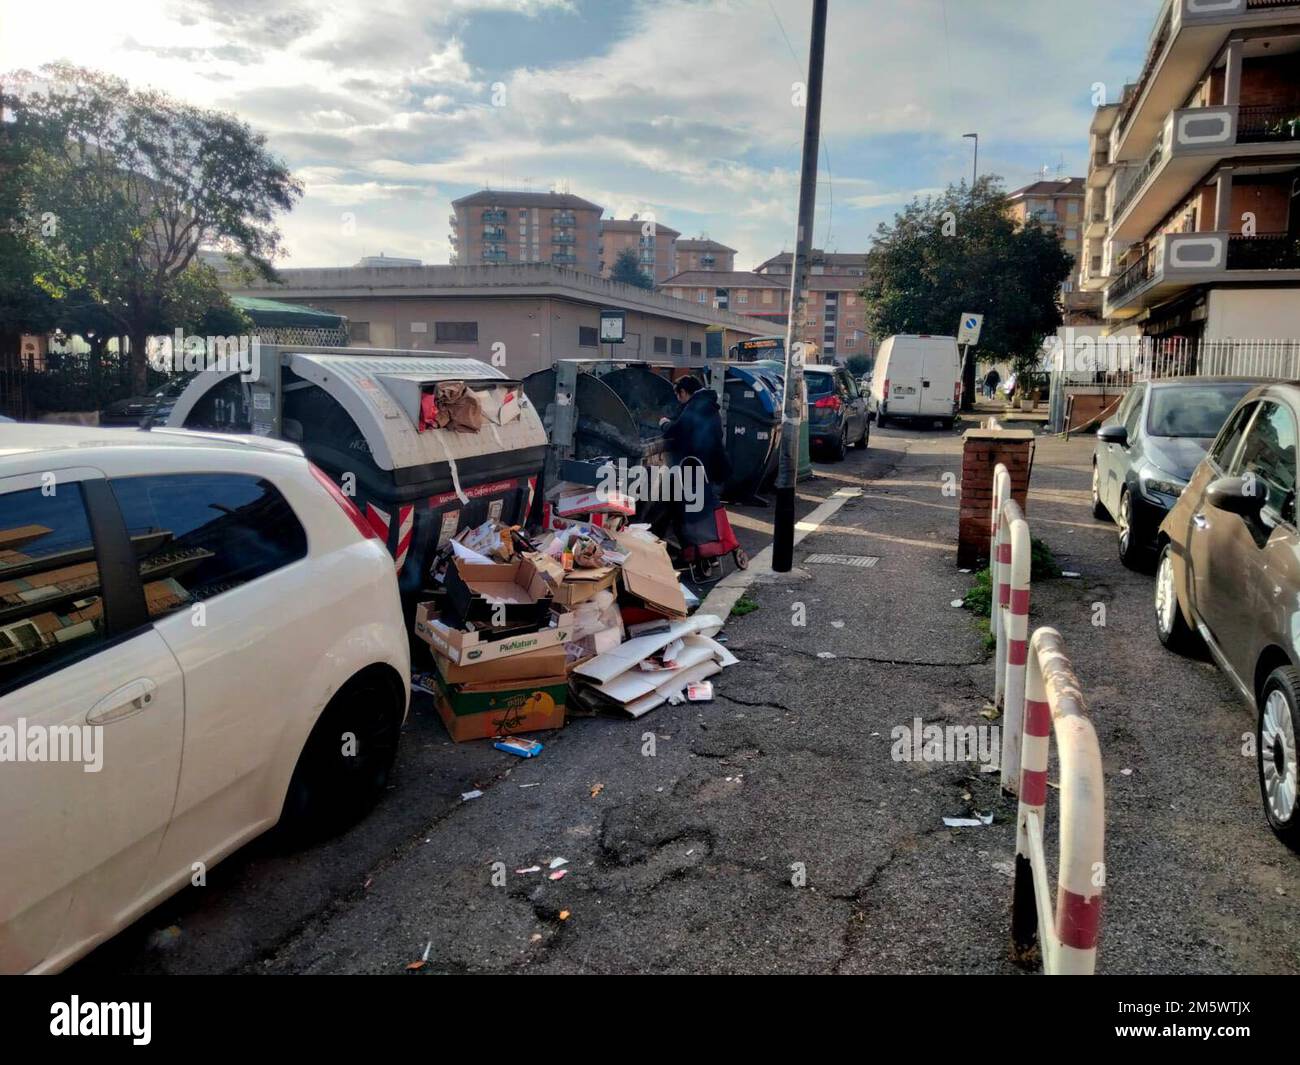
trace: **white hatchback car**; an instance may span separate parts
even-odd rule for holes
[[[392,558],[349,499],[292,444],[228,435],[14,424],[0,426],[0,930],[0,972],[55,972],[80,957],[245,843],[278,823],[312,837],[358,818],[386,787],[409,697],[409,649]]]

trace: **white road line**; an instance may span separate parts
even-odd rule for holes
[[[699,613],[712,614],[725,620],[729,617],[733,607],[757,576],[772,574],[771,564],[773,544],[769,544],[752,558],[748,569],[734,571],[716,585],[700,606]],[[847,501],[862,495],[861,488],[840,488],[796,524],[793,543],[797,545],[839,511]]]

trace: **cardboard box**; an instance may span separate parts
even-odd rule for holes
[[[533,562],[521,557],[507,563],[481,564],[455,557],[446,572],[444,585],[449,611],[463,623],[503,628],[522,625],[543,624],[549,616],[552,596],[549,586]]]
[[[568,641],[572,634],[574,620],[571,614],[565,613],[557,616],[555,625],[528,632],[497,638],[492,633],[453,627],[438,618],[438,605],[435,601],[417,604],[415,631],[417,635],[454,663],[463,665],[479,662],[485,662],[561,645]]]
[[[552,503],[546,501],[543,505],[542,526],[543,531],[560,531],[578,525],[590,525],[610,531],[621,528],[626,524],[627,519],[623,514],[609,513],[596,513],[582,516],[582,520],[561,517],[556,512]]]
[[[567,676],[561,671],[559,675],[522,682],[517,680],[486,684],[448,684],[440,680],[436,703],[440,715],[452,739],[457,742],[483,738],[497,738],[521,733],[560,728],[564,726],[568,688]]]
[[[656,538],[648,538],[635,530],[624,530],[611,533],[619,547],[629,555],[621,568],[621,582],[623,590],[634,600],[648,609],[669,617],[682,618],[687,617],[687,607],[677,574],[668,555],[666,545]]]
[[[636,501],[632,497],[616,491],[603,492],[598,489],[582,487],[561,494],[554,500],[554,510],[561,517],[601,513],[611,513],[631,516],[636,513]]]
[[[566,573],[562,565],[554,559],[538,553],[527,556],[543,574],[548,583],[556,606],[571,608],[589,600],[602,590],[613,587],[618,577],[618,567],[607,566],[591,569],[576,568]]]
[[[435,650],[433,656],[438,673],[448,684],[478,684],[528,680],[537,677],[555,676],[565,672],[567,655],[563,643],[554,646],[496,659],[461,665]]]

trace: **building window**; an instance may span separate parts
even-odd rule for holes
[[[370,322],[349,321],[348,326],[349,341],[353,343],[368,343],[370,340]]]
[[[579,326],[579,338],[578,342],[580,347],[599,347],[597,327],[583,326]]]
[[[690,355],[694,358],[702,356],[702,345],[700,341],[691,341],[690,348]]]
[[[1077,228],[1067,228],[1065,231],[1065,237],[1067,242],[1077,242],[1079,238],[1079,232]]]
[[[748,290],[742,290],[737,290],[736,299],[738,304],[747,304],[749,296]]]
[[[657,354],[666,354],[668,350],[667,338],[660,336],[653,337],[653,352]]]
[[[682,339],[678,338],[672,338],[670,348],[672,355],[682,355],[684,352],[684,343]]]
[[[697,302],[704,304],[708,302],[708,295],[707,290],[700,289],[697,294]]]
[[[435,324],[435,339],[437,343],[478,343],[478,322],[462,322],[440,321]]]

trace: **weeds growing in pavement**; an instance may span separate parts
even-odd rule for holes
[[[757,601],[745,596],[741,596],[734,604],[731,611],[731,616],[738,617],[742,617],[758,609],[759,605]]]

